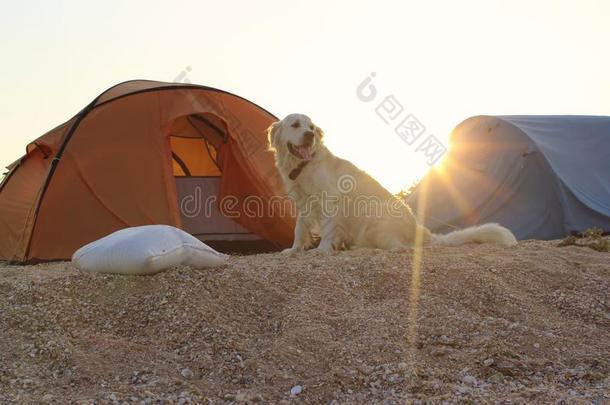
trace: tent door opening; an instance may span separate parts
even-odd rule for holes
[[[226,141],[229,136],[225,122],[218,116],[208,113],[202,113],[181,117],[175,120],[169,131],[173,169],[182,221],[183,229],[206,243],[217,241],[225,242],[232,241],[254,241],[262,239],[222,214],[218,208],[220,202],[218,197],[220,185],[222,178],[222,163],[218,161],[218,151]]]

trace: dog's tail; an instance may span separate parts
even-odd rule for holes
[[[517,240],[510,230],[495,223],[488,223],[481,225],[467,228],[451,232],[443,235],[433,234],[431,239],[433,244],[448,246],[456,246],[468,243],[496,243],[505,246],[513,246],[517,244]]]

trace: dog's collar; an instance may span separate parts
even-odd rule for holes
[[[289,178],[293,181],[298,177],[301,172],[310,161],[302,160],[298,165],[297,167],[292,170],[289,174]],[[315,157],[316,153],[313,153],[311,158]]]

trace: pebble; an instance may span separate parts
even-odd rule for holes
[[[362,365],[356,368],[364,375],[370,375],[374,370],[374,368],[366,365]]]
[[[474,385],[476,384],[477,380],[476,378],[470,375],[466,375],[462,377],[462,381],[467,384]]]
[[[189,368],[185,368],[181,370],[181,375],[186,379],[192,379],[194,376],[194,374]]]
[[[296,385],[292,387],[290,391],[291,395],[294,396],[299,395],[302,391],[302,386],[298,385]]]
[[[444,347],[438,347],[440,348],[435,348],[431,350],[431,355],[437,357],[441,357],[447,355],[450,351],[448,348]]]
[[[504,379],[502,374],[498,373],[496,373],[489,377],[489,382],[494,383],[502,383]]]
[[[483,364],[488,367],[492,365],[494,363],[494,359],[492,358],[488,358],[483,361]]]
[[[401,379],[399,375],[397,374],[392,374],[388,376],[387,381],[392,384],[395,384],[401,381]]]
[[[246,402],[248,399],[248,395],[246,392],[242,391],[238,391],[235,396],[235,400],[239,403],[240,402]]]

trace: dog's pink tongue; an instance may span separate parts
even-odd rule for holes
[[[303,159],[307,161],[311,160],[312,156],[311,152],[311,148],[308,146],[299,146],[298,149],[299,153]]]

